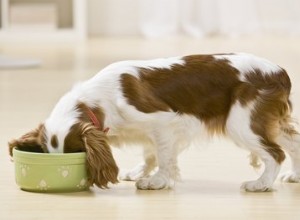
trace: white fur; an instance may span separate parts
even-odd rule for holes
[[[246,108],[242,106],[238,101],[234,106],[231,107],[231,110],[227,120],[226,129],[227,127],[227,133],[235,142],[235,143],[241,147],[247,148],[251,148],[254,144],[258,143],[258,136],[254,134],[250,128],[250,122],[251,112],[254,106],[253,102],[248,104]],[[244,145],[247,143],[248,147]]]
[[[286,152],[290,155],[292,164],[292,169],[289,171],[281,175],[281,180],[285,182],[300,182],[300,147],[299,149],[300,143],[300,135],[298,134],[293,135],[293,136],[285,134],[281,134],[278,138],[277,142],[282,146],[283,146]]]

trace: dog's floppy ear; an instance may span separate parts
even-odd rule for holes
[[[42,153],[46,151],[44,145],[45,141],[44,132],[44,126],[45,125],[41,124],[37,128],[27,133],[20,137],[21,138],[11,140],[8,144],[9,146],[9,153],[12,157],[13,153],[13,149],[15,148],[18,148],[19,150],[33,152],[38,152]]]
[[[83,132],[82,136],[87,156],[87,169],[89,178],[89,182],[92,186],[94,184],[101,188],[108,188],[108,182],[115,183],[119,182],[117,178],[119,169],[118,168],[113,157],[110,147],[107,142],[107,138],[105,133],[97,128],[90,124],[84,124],[83,127]]]

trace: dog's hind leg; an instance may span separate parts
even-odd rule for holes
[[[263,120],[257,117],[257,115],[253,115],[254,103],[244,106],[243,107],[238,101],[232,108],[228,118],[226,127],[228,135],[240,146],[248,150],[262,161],[264,165],[264,171],[260,177],[256,180],[246,182],[242,184],[241,188],[247,191],[267,191],[271,189],[274,182],[278,175],[280,169],[280,165],[285,157],[284,153],[279,145],[266,137],[270,137],[270,135],[262,132],[273,132],[271,130],[266,128],[266,126],[276,128],[276,121],[270,125]],[[236,123],[242,121],[244,123]],[[256,117],[254,122],[253,117]]]
[[[281,148],[275,143],[269,142],[265,142],[262,139],[262,143],[257,143],[257,145],[251,145],[252,151],[253,152],[260,158],[264,165],[264,171],[260,177],[257,180],[244,182],[241,187],[241,189],[243,189],[247,191],[255,192],[268,191],[272,189],[272,186],[274,182],[277,177],[280,170],[280,166],[281,162],[277,160],[279,159],[278,158],[283,156],[285,152],[278,150]],[[268,150],[263,149],[266,148],[276,148],[277,153],[273,152],[268,152]],[[279,157],[275,156],[275,154],[279,154],[280,156]]]
[[[277,139],[277,142],[281,144],[284,149],[289,155],[291,159],[292,166],[291,170],[281,175],[281,180],[285,182],[300,182],[300,136],[299,132],[295,130],[293,126],[291,125],[286,121],[284,123],[283,121],[281,128],[281,132]]]

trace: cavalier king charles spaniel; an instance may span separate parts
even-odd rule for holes
[[[179,176],[179,169],[177,165],[177,156],[193,142],[201,139],[205,135],[224,135],[232,139],[237,145],[250,151],[251,164],[255,167],[260,165],[260,160],[264,165],[264,173],[256,180],[243,183],[241,188],[247,191],[269,191],[279,172],[281,165],[285,158],[285,150],[292,158],[292,170],[281,177],[286,182],[300,182],[300,136],[292,124],[291,114],[292,106],[289,99],[291,87],[291,82],[285,70],[267,60],[249,54],[235,53],[232,54],[196,55],[141,61],[125,61],[112,64],[102,70],[92,78],[77,85],[59,100],[49,117],[36,129],[9,143],[10,155],[15,147],[25,151],[53,153],[87,152],[87,169],[90,185],[95,185],[101,188],[107,188],[109,183],[117,183],[119,170],[113,157],[110,146],[121,146],[134,143],[143,147],[144,162],[123,176],[122,180],[135,180],[137,189],[161,189],[170,187]]]

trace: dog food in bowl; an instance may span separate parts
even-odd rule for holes
[[[86,155],[84,152],[63,154],[55,154],[37,153],[21,151],[17,149],[13,149],[13,155],[15,166],[15,172],[16,182],[20,188],[26,191],[41,192],[63,192],[82,191],[88,189],[86,166]]]

